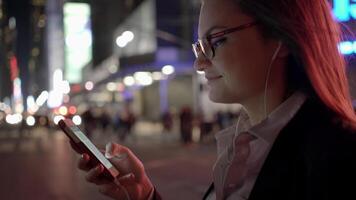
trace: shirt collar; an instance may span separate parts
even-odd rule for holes
[[[245,109],[241,109],[240,115],[237,124],[235,135],[236,137],[240,133],[246,131],[258,138],[262,139],[269,144],[272,144],[280,131],[294,116],[305,101],[306,97],[304,93],[298,91],[294,93],[286,100],[267,116],[267,118],[263,120],[259,123],[253,126],[252,126],[247,112]]]

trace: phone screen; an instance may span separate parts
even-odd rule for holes
[[[95,157],[99,159],[99,160],[105,167],[109,169],[114,166],[105,158],[105,157],[97,148],[86,136],[78,127],[74,126],[73,126],[69,128],[73,131],[70,131],[75,134],[75,137],[79,138],[80,141],[93,153]]]
[[[67,119],[63,120],[60,120],[59,125],[59,126],[68,136],[75,144],[83,150],[95,157],[97,160],[99,162],[104,166],[112,177],[112,178],[116,177],[119,173],[117,170],[111,163],[98,149],[89,139],[71,120]]]

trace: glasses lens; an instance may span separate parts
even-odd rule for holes
[[[201,51],[199,46],[201,45],[199,43],[195,43],[193,44],[192,45],[192,49],[194,54],[197,59],[200,51]]]
[[[199,42],[201,49],[202,53],[204,54],[206,58],[211,59],[213,56],[212,48],[210,46],[208,41],[204,40],[199,40]]]

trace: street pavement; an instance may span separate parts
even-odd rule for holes
[[[109,199],[99,193],[97,186],[85,182],[85,173],[76,168],[78,156],[71,148],[65,135],[60,130],[51,130],[41,127],[26,131],[11,130],[7,131],[0,131],[0,200],[102,200]],[[143,161],[147,173],[159,192],[165,200],[188,200],[201,199],[211,180],[212,167],[216,157],[215,143],[212,137],[208,137],[202,144],[198,142],[187,146],[181,144],[177,130],[170,133],[163,133],[157,124],[140,123],[123,144],[129,147]],[[98,146],[103,146],[109,141],[118,142],[118,138],[114,130],[103,133],[99,131],[94,132],[93,141]]]

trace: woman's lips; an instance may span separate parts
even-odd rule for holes
[[[212,81],[222,78],[222,76],[220,75],[216,76],[206,76],[206,78],[208,81]]]

